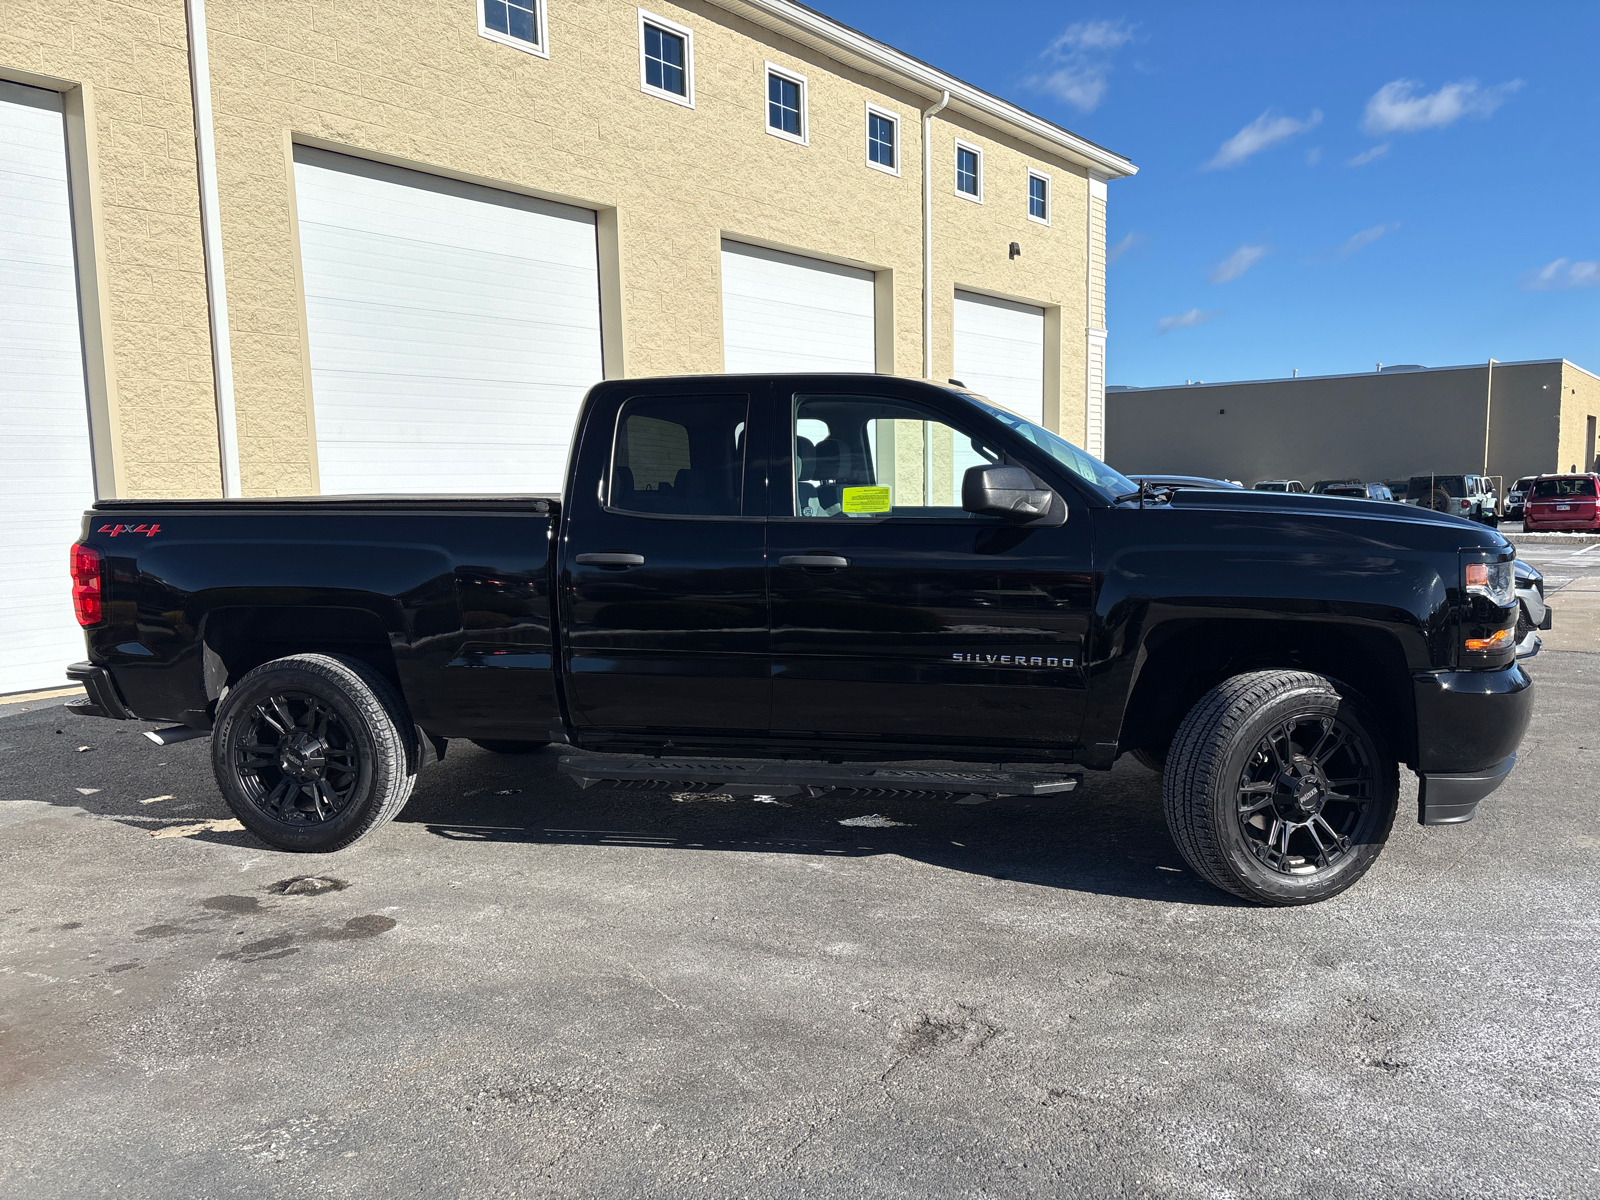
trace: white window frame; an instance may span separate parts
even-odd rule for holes
[[[640,8],[638,12],[638,33],[640,84],[641,92],[691,109],[695,108],[694,95],[694,50],[692,30],[680,24]],[[684,65],[686,93],[682,95],[650,85],[647,81],[647,63],[645,43],[645,28],[647,24],[656,26],[664,31],[683,38],[685,59]]]
[[[1053,211],[1053,180],[1049,173],[1029,167],[1028,175],[1030,182],[1027,200],[1028,206],[1028,219],[1036,223],[1047,226],[1051,226]],[[1031,181],[1034,177],[1039,179],[1045,183],[1045,216],[1041,218],[1033,215],[1031,205]]]
[[[762,78],[762,111],[763,126],[768,134],[798,145],[809,146],[808,82],[806,76],[766,60]],[[799,86],[800,137],[775,127],[770,122],[769,79],[774,74]]]
[[[957,139],[955,143],[955,152],[951,161],[953,176],[959,168],[959,151],[963,149],[973,152],[977,158],[977,184],[978,190],[976,195],[961,190],[953,178],[952,188],[956,196],[975,203],[983,204],[984,182],[984,156],[982,147]]]
[[[477,0],[478,34],[486,39],[541,58],[550,59],[549,36],[545,0],[535,0],[533,6],[540,39],[538,43],[529,43],[487,27],[483,0]]]
[[[866,110],[864,151],[866,155],[865,162],[868,167],[896,177],[901,175],[900,165],[903,154],[903,144],[901,138],[901,122],[898,114],[867,101],[865,106]],[[875,115],[890,122],[894,130],[894,167],[888,167],[871,159],[871,119]]]

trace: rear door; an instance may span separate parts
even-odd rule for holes
[[[569,488],[560,559],[562,626],[568,700],[574,724],[584,730],[659,734],[755,734],[768,728],[770,701],[769,636],[765,587],[766,459],[759,417],[766,391],[745,380],[700,379],[609,388],[591,400]]]
[[[1059,528],[1025,528],[965,512],[960,505],[961,479],[970,466],[1011,459],[1000,438],[952,396],[948,408],[885,380],[866,395],[859,381],[775,393],[773,447],[791,457],[789,467],[774,465],[773,515],[767,531],[773,626],[773,732],[800,740],[938,745],[1073,744],[1081,723],[1086,682],[1082,662],[1092,594],[1090,526],[1077,495],[1068,495],[1070,518]]]

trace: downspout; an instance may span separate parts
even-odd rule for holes
[[[223,259],[204,0],[186,0],[189,54],[199,182],[202,238],[213,360],[214,385],[223,496],[232,498],[241,495],[236,415]]]
[[[932,224],[931,135],[933,117],[943,110],[950,101],[950,92],[944,89],[938,102],[922,113],[923,239],[923,377],[930,380],[933,376],[932,355],[933,313],[933,228]]]
[[[1492,384],[1493,370],[1496,360],[1489,358],[1487,365],[1487,369],[1484,448],[1482,473],[1486,478],[1489,474],[1490,439],[1492,419]]]

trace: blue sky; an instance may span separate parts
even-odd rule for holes
[[[1129,157],[1141,173],[1110,186],[1109,383],[1143,385],[1371,370],[1376,362],[1436,364],[1563,357],[1600,373],[1600,74],[1595,70],[1600,4],[1129,4],[953,3],[948,0],[814,0],[826,13]]]

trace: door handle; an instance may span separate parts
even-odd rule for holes
[[[800,554],[780,557],[780,566],[816,569],[833,569],[850,567],[850,561],[842,556],[826,554]]]
[[[580,553],[575,557],[576,565],[625,568],[644,565],[646,559],[640,554],[624,552],[600,552],[596,553]]]

